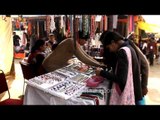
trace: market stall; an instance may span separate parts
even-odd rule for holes
[[[93,68],[87,68],[86,70],[86,66],[81,67],[79,66],[82,66],[82,63],[78,64],[71,64],[67,66],[49,73],[39,76],[33,78],[25,82],[27,83],[26,90],[24,98],[24,105],[106,105],[107,103],[107,98],[109,82],[103,78],[100,78],[94,75],[94,71]]]

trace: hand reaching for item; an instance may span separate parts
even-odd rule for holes
[[[102,71],[103,69],[99,67],[97,67],[95,71],[96,75],[96,76],[100,76],[101,69]]]

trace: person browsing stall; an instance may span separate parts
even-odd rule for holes
[[[110,99],[109,102],[110,105],[135,105],[138,100],[143,98],[141,97],[143,96],[136,96],[135,92],[140,92],[141,95],[141,86],[139,85],[137,90],[134,89],[134,84],[135,78],[134,76],[135,74],[140,75],[140,72],[138,60],[135,50],[131,47],[128,41],[124,41],[124,37],[119,34],[119,33],[111,31],[104,31],[106,32],[102,33],[102,37],[100,40],[102,43],[104,48],[104,53],[106,53],[105,51],[109,51],[111,55],[113,54],[112,59],[113,57],[113,61],[116,61],[113,72],[106,71],[101,68],[97,68],[95,72],[96,72],[96,75],[100,75],[100,76],[104,77],[113,82],[112,86]],[[140,78],[139,76],[137,81],[140,82]],[[108,55],[104,54],[104,58],[106,58],[106,56]],[[111,60],[110,63],[112,63]]]
[[[78,34],[79,36],[77,40],[75,42],[73,38],[69,38],[65,39],[61,42],[58,45],[55,50],[50,53],[44,60],[42,64],[43,68],[44,68],[45,72],[51,72],[55,70],[63,67],[67,65],[69,60],[72,59],[73,55],[79,59],[79,60],[88,65],[97,66],[103,66],[103,65],[94,59],[90,56],[83,50],[81,46],[83,46],[86,42],[86,41],[89,37],[89,35],[87,35],[83,36],[83,32],[81,31],[79,31]]]

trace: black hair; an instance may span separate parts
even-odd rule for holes
[[[34,45],[31,50],[31,54],[32,53],[39,49],[40,47],[41,46],[45,44],[45,41],[41,39],[40,39],[36,40],[36,41]]]
[[[107,45],[111,44],[112,41],[115,40],[113,41],[118,41],[122,39],[123,39],[125,38],[118,33],[114,31],[104,31],[101,35],[99,40],[100,40],[103,46],[104,51],[103,54],[104,59],[104,63],[111,67],[115,70],[116,64],[115,64],[117,60],[117,55],[115,53],[111,53],[108,48],[104,47]]]
[[[111,44],[112,41],[116,41],[114,42],[121,40],[123,40],[125,38],[117,32],[113,31],[105,31],[101,34],[100,39],[100,40],[104,47],[105,46]]]

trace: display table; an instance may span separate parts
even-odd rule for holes
[[[84,84],[82,84],[82,80],[84,82],[79,76],[84,74],[79,73],[75,76],[73,77],[73,76],[63,80],[62,78],[64,77],[65,78],[67,76],[61,76],[61,81],[57,83],[53,83],[56,82],[53,80],[59,80],[57,76],[57,78],[54,76],[56,76],[61,72],[65,70],[67,70],[68,71],[63,73],[66,75],[66,74],[71,75],[68,73],[66,73],[70,70],[67,68],[57,71],[59,72],[55,71],[54,72],[45,74],[27,81],[26,92],[25,90],[24,101],[23,105],[106,105],[107,103],[107,95],[109,83],[107,80],[104,80],[99,86],[95,87],[88,87]],[[103,97],[96,97],[97,98],[99,98],[98,101],[95,98],[95,96],[91,99],[88,98],[89,95],[85,96],[82,96],[82,93],[91,93],[96,92],[102,93]],[[69,94],[65,95],[66,91],[69,90],[71,91],[76,86],[80,85],[83,87],[78,88],[77,93],[76,91],[73,95]],[[74,81],[72,84],[74,85],[67,86],[66,83],[68,83],[69,80],[70,85],[72,81]],[[65,88],[63,91],[62,85],[64,85],[64,83],[67,90],[65,91]],[[41,83],[44,81],[45,81],[45,83]],[[36,81],[40,80],[39,81],[39,82]],[[81,84],[80,82],[81,79]],[[51,78],[52,76],[52,80]]]
[[[51,93],[47,93],[35,87],[33,87],[29,85],[28,86],[27,84],[25,93],[24,98],[24,103],[22,104],[27,105],[95,105],[95,104],[92,100],[88,100],[82,99],[75,97],[73,97],[67,100],[61,98],[50,94]],[[106,105],[107,99],[107,95],[106,93],[106,97],[104,101],[100,101],[100,105]],[[103,86],[107,88],[108,84],[107,81],[106,83],[102,83],[103,85]],[[105,85],[107,86],[104,86]]]

